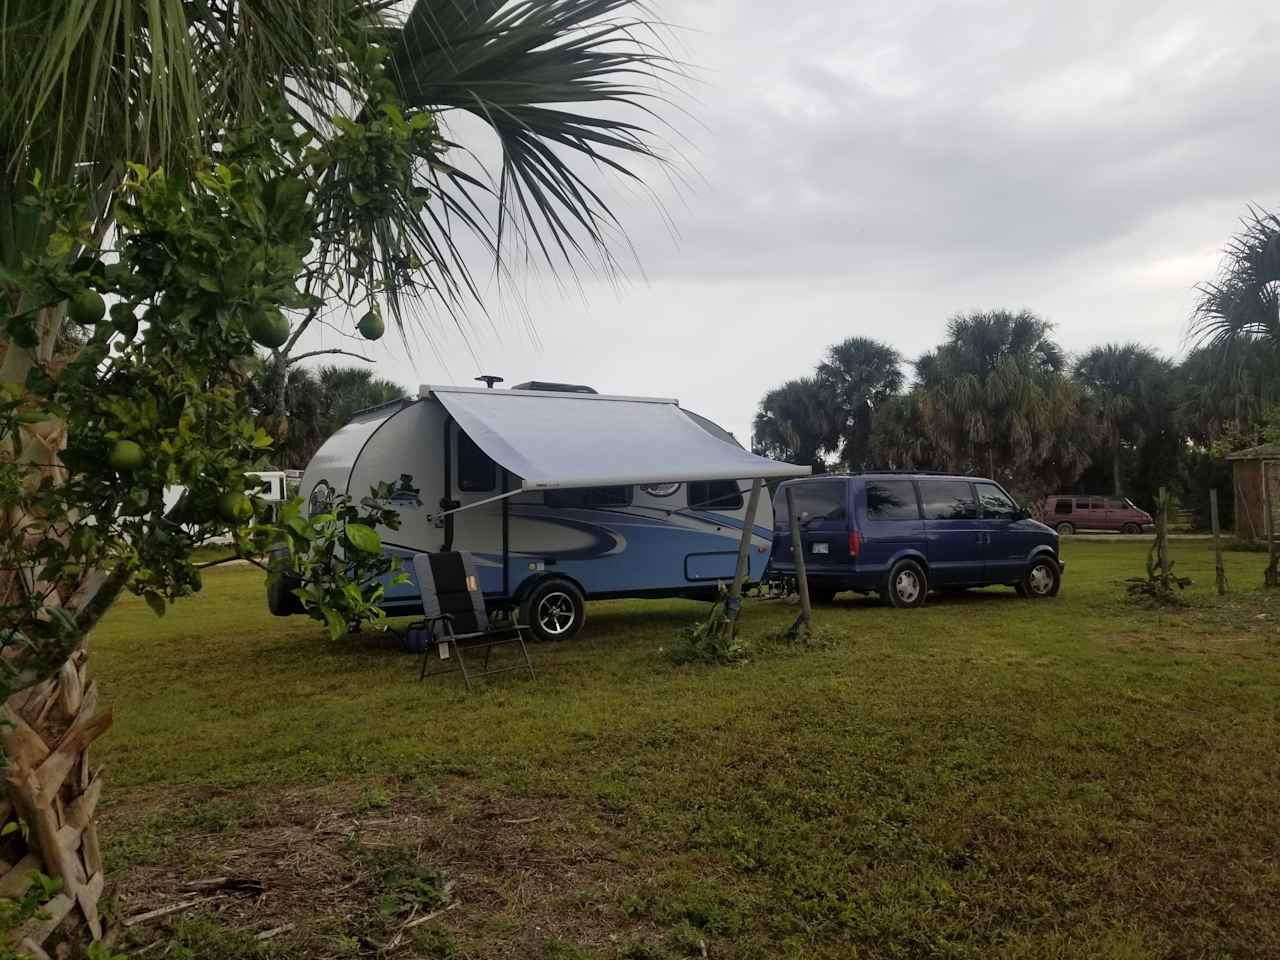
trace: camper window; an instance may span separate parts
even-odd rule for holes
[[[545,502],[547,506],[555,508],[605,508],[630,506],[632,499],[632,488],[628,486],[609,486],[601,487],[546,491]]]
[[[714,480],[702,482],[691,482],[687,485],[689,509],[734,511],[743,508],[743,495],[736,480]]]
[[[476,445],[467,434],[458,431],[458,488],[464,492],[489,492],[497,489],[496,463]]]

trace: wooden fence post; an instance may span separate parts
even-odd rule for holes
[[[1280,586],[1280,572],[1277,568],[1277,558],[1275,532],[1275,519],[1273,505],[1271,478],[1268,461],[1262,459],[1261,464],[1263,484],[1268,550],[1268,563],[1264,578],[1264,585],[1268,587]]]
[[[801,609],[800,617],[793,629],[793,633],[800,635],[803,630],[803,636],[808,636],[812,625],[812,614],[805,562],[803,542],[798,518],[794,507],[793,487],[789,485],[785,489],[786,502],[789,516],[792,544],[793,562],[795,566]]]
[[[1227,590],[1227,583],[1221,545],[1220,534],[1219,507],[1218,492],[1215,488],[1210,490],[1210,513],[1215,555],[1216,586],[1218,595],[1223,597]]]
[[[742,586],[749,569],[749,555],[756,514],[763,484],[763,479],[755,479],[749,496],[743,531],[741,536],[734,578],[726,606],[726,618],[735,622],[740,611]]]
[[[1167,592],[1170,588],[1170,578],[1168,548],[1169,499],[1165,488],[1161,487],[1158,492],[1157,541],[1157,557],[1162,584]]]

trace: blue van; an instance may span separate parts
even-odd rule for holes
[[[794,574],[787,492],[790,488],[798,517],[811,598],[819,603],[829,601],[840,591],[875,593],[897,608],[922,606],[929,591],[996,585],[1014,586],[1026,598],[1051,598],[1058,594],[1063,570],[1057,533],[1022,509],[997,482],[984,478],[928,474],[873,473],[857,475],[826,475],[787,481],[779,486],[774,497],[774,535],[770,570],[785,577]]]

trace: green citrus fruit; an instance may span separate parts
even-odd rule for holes
[[[287,319],[278,308],[264,308],[250,314],[245,322],[251,338],[260,345],[272,349],[282,346],[287,340],[290,334],[290,327]]]
[[[221,495],[217,504],[218,515],[226,522],[236,524],[243,523],[253,517],[254,512],[252,503],[246,495],[239,492],[231,491]]]
[[[143,450],[136,442],[129,440],[120,440],[115,443],[109,456],[109,463],[112,469],[123,472],[135,470],[143,465],[145,458]]]
[[[80,325],[93,325],[100,321],[106,313],[106,306],[102,296],[95,291],[89,290],[76,295],[68,304],[68,316],[71,321]]]
[[[359,322],[357,327],[361,335],[369,340],[378,340],[384,335],[385,327],[380,312],[375,308],[364,315]]]

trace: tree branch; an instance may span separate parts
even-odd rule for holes
[[[307,352],[286,358],[286,365],[291,365],[304,359],[325,355],[341,355],[351,357],[369,363],[375,363],[373,359],[353,352],[337,348],[332,348]]]

